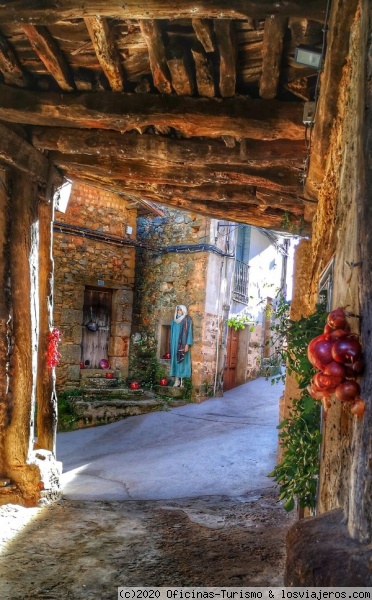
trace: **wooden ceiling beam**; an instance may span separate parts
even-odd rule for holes
[[[27,25],[23,25],[23,29],[34,51],[38,56],[50,74],[55,80],[61,89],[65,91],[73,91],[75,86],[71,72],[67,63],[57,43],[51,35],[46,27],[42,26]]]
[[[232,148],[228,148],[222,140],[206,139],[179,139],[156,135],[142,134],[121,134],[117,132],[98,130],[79,130],[67,128],[32,128],[32,144],[40,150],[58,151],[65,154],[82,154],[102,156],[120,156],[128,160],[143,160],[191,165],[220,164],[231,164],[242,165],[258,163],[261,165],[270,164],[274,166],[287,165],[294,165],[301,166],[306,156],[306,150],[304,141],[293,141],[285,139],[265,142],[258,140],[243,140]]]
[[[113,179],[164,184],[173,184],[188,187],[197,187],[203,184],[211,183],[222,184],[234,183],[264,187],[268,189],[298,193],[302,190],[300,183],[300,169],[282,166],[278,167],[268,167],[228,165],[211,165],[194,167],[173,165],[175,164],[144,161],[130,161],[116,157],[103,157],[83,155],[67,155],[57,152],[50,152],[50,158],[55,164],[67,173],[88,170],[92,170],[101,175],[102,179]]]
[[[234,25],[231,20],[214,20],[214,28],[216,36],[220,60],[219,65],[219,90],[222,98],[234,97],[235,93],[236,82],[237,74],[236,70],[237,60],[237,44],[235,36]]]
[[[172,86],[176,93],[181,96],[192,96],[195,92],[195,84],[191,69],[190,60],[183,47],[182,46],[174,47],[171,44],[168,48],[169,57],[167,63],[171,76]]]
[[[262,99],[271,99],[275,98],[277,94],[281,67],[284,37],[287,26],[287,19],[279,16],[272,15],[265,20],[263,42],[263,56],[262,73],[259,84],[259,93]]]
[[[14,85],[18,87],[26,87],[30,84],[31,80],[29,76],[24,70],[19,61],[13,49],[10,45],[5,37],[0,33],[0,70],[4,77],[5,82],[10,85]]]
[[[191,198],[186,195],[183,189],[165,192],[162,185],[155,190],[149,189],[139,189],[130,187],[125,183],[114,180],[103,184],[101,178],[93,172],[83,172],[76,174],[76,180],[115,192],[132,201],[149,201],[205,215],[214,218],[238,222],[278,231],[302,234],[309,233],[310,227],[308,223],[304,223],[302,214],[294,214],[281,208],[262,206],[253,202],[247,202],[246,198],[240,202],[228,202],[218,199],[204,199],[202,188],[200,188],[199,197]]]
[[[120,0],[86,0],[80,4],[73,0],[22,0],[8,0],[1,6],[1,18],[3,23],[29,23],[46,25],[59,21],[94,16],[111,17],[123,19],[162,19],[195,18],[195,0],[182,0],[170,4],[161,0],[148,0],[144,3],[137,0],[128,0],[124,3]],[[277,14],[282,16],[303,17],[324,22],[327,0],[289,0],[285,2],[274,0],[205,0],[198,3],[198,19],[243,19],[250,17],[257,19],[262,19],[272,14]]]
[[[124,91],[124,76],[120,56],[116,49],[113,36],[106,19],[102,17],[96,16],[94,17],[85,17],[84,21],[91,39],[98,60],[106,76],[110,86],[113,91]]]
[[[163,42],[161,26],[158,22],[150,20],[141,20],[140,25],[141,31],[148,48],[150,64],[154,85],[162,94],[171,94],[173,90],[167,60],[164,43]]]
[[[62,183],[62,177],[54,167],[48,158],[47,158],[24,139],[15,132],[4,125],[0,123],[0,162],[8,166],[30,175],[42,184],[47,184],[51,175],[55,182]]]
[[[192,19],[192,25],[195,32],[197,38],[203,47],[206,53],[210,53],[215,51],[214,35],[213,26],[213,22],[209,20],[205,19]]]
[[[197,89],[199,96],[206,97],[215,97],[215,89],[213,69],[212,63],[205,53],[201,44],[195,45],[191,49],[192,55],[195,63],[196,81]]]
[[[152,95],[148,94],[118,94],[114,92],[104,92],[59,94],[46,92],[35,93],[0,84],[0,119],[23,124],[96,129],[110,129],[124,132],[130,130],[141,130],[147,126],[172,127],[187,136],[218,137],[229,135],[237,139],[248,138],[266,140],[273,140],[281,138],[296,140],[304,140],[304,127],[302,121],[303,108],[301,103],[270,101],[240,97],[221,100],[215,99]]]
[[[310,228],[308,224],[304,223],[302,216],[292,215],[285,210],[268,207],[263,212],[258,205],[249,204],[229,205],[212,202],[194,201],[190,203],[181,196],[179,197],[175,196],[167,201],[167,205],[205,215],[213,218],[222,219],[226,219],[272,230],[289,232],[301,234],[308,233]]]
[[[299,196],[290,196],[289,194],[271,191],[263,188],[257,188],[253,186],[232,184],[221,184],[217,185],[209,184],[186,188],[178,185],[161,184],[150,182],[127,182],[123,183],[113,179],[105,183],[108,189],[133,196],[146,196],[148,200],[153,200],[164,204],[173,197],[183,197],[187,202],[201,201],[205,203],[211,202],[216,205],[233,206],[240,204],[261,206],[264,211],[268,207],[285,211],[296,216],[302,216],[307,207],[311,202]],[[85,176],[91,181],[99,182],[102,187],[102,181],[100,176],[90,172],[74,174],[78,180]]]

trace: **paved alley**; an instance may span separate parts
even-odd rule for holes
[[[20,598],[49,599],[71,598],[75,600],[116,598],[118,586],[245,586],[282,585],[285,534],[295,515],[287,515],[278,501],[274,483],[267,475],[275,465],[277,444],[278,403],[282,388],[261,378],[229,391],[223,397],[166,411],[134,417],[106,426],[58,435],[58,458],[64,462],[63,499],[41,510],[9,506],[0,508],[0,527],[16,531],[21,521],[28,522],[4,547],[0,565],[0,596],[11,600]]]
[[[129,418],[106,426],[59,434],[57,438],[57,454],[64,467],[63,485],[65,498],[90,500],[167,499],[219,494],[236,496],[254,488],[272,486],[272,481],[266,476],[274,467],[277,449],[278,401],[282,388],[262,378],[226,392],[222,398],[214,398],[199,404],[189,404],[179,408]]]

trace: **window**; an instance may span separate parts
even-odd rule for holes
[[[238,230],[236,252],[235,270],[234,274],[233,293],[233,299],[239,303],[248,304],[249,299],[248,295],[249,273],[249,268],[248,263],[249,259],[250,241],[251,230],[250,226],[239,226]]]
[[[333,280],[334,260],[332,260],[323,272],[321,276],[319,281],[318,296],[319,302],[324,303],[325,308],[329,313],[332,309],[332,300],[333,284]]]
[[[249,265],[240,261],[236,260],[235,263],[234,281],[233,290],[233,299],[241,303],[248,304],[249,297],[248,296],[249,272]]]

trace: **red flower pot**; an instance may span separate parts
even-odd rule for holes
[[[168,380],[165,378],[161,378],[159,383],[160,383],[161,386],[167,386],[168,384]]]
[[[140,384],[138,382],[134,381],[129,384],[130,389],[134,389],[132,390],[138,389],[140,388]]]
[[[108,379],[113,379],[114,377],[114,373],[112,372],[106,372],[105,376],[107,380]]]

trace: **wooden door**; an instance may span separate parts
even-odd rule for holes
[[[84,296],[83,317],[82,352],[81,360],[84,364],[86,368],[99,368],[99,362],[103,359],[108,359],[108,350],[110,334],[111,309],[112,303],[112,290],[90,287],[86,287]],[[87,327],[87,323],[94,323],[98,326],[96,331],[90,331]]]
[[[226,363],[224,371],[224,384],[223,388],[225,392],[226,391],[235,387],[236,387],[236,374],[238,355],[238,347],[239,335],[237,330],[236,332],[233,328],[229,328],[227,344],[227,350]]]

